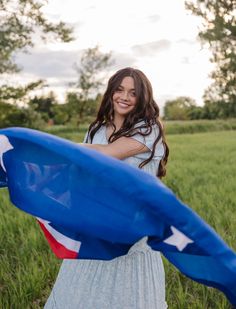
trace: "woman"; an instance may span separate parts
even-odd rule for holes
[[[71,309],[77,308],[82,309],[160,309],[166,308],[165,295],[165,284],[164,271],[160,253],[152,250],[146,243],[146,238],[143,238],[132,247],[127,254],[111,261],[81,260],[64,260],[51,294],[44,309],[54,308]],[[144,73],[139,70],[131,68],[124,68],[115,73],[110,79],[104,95],[95,121],[90,126],[83,145],[96,150],[106,155],[114,157],[134,166],[141,168],[151,174],[161,178],[166,174],[165,166],[167,162],[169,151],[164,137],[163,128],[159,119],[159,109],[153,98],[151,85]]]

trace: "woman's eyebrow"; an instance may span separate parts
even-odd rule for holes
[[[120,85],[117,87],[120,88],[124,89],[124,86]],[[131,91],[135,91],[135,88],[130,88],[132,89],[128,89]]]

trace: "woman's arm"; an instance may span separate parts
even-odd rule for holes
[[[104,145],[100,144],[85,144],[87,143],[80,144],[88,148],[96,150],[106,155],[114,157],[118,159],[125,159],[125,158],[133,156],[140,153],[148,152],[151,150],[150,149],[140,142],[132,138],[128,137],[121,137],[112,143]]]

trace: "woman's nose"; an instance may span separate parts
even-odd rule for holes
[[[121,96],[124,101],[127,101],[129,97],[128,92],[124,91],[122,92],[122,96]]]

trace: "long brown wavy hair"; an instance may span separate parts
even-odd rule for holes
[[[151,83],[143,72],[137,69],[128,67],[118,71],[109,79],[107,88],[102,98],[100,106],[95,121],[90,124],[86,142],[92,142],[93,139],[97,131],[104,125],[113,127],[113,132],[109,138],[108,142],[111,143],[123,136],[127,137],[131,137],[137,134],[144,136],[148,136],[153,131],[153,125],[157,125],[159,129],[159,134],[153,144],[150,156],[139,165],[139,169],[151,161],[154,156],[157,143],[161,140],[164,146],[165,151],[164,156],[160,162],[156,177],[160,178],[166,175],[166,166],[168,159],[169,149],[165,139],[164,130],[163,126],[159,118],[159,108],[153,98],[153,93]],[[134,81],[135,93],[137,102],[133,110],[127,115],[121,128],[117,131],[113,121],[114,117],[113,98],[114,93],[116,92],[122,81],[126,77],[132,77]]]

